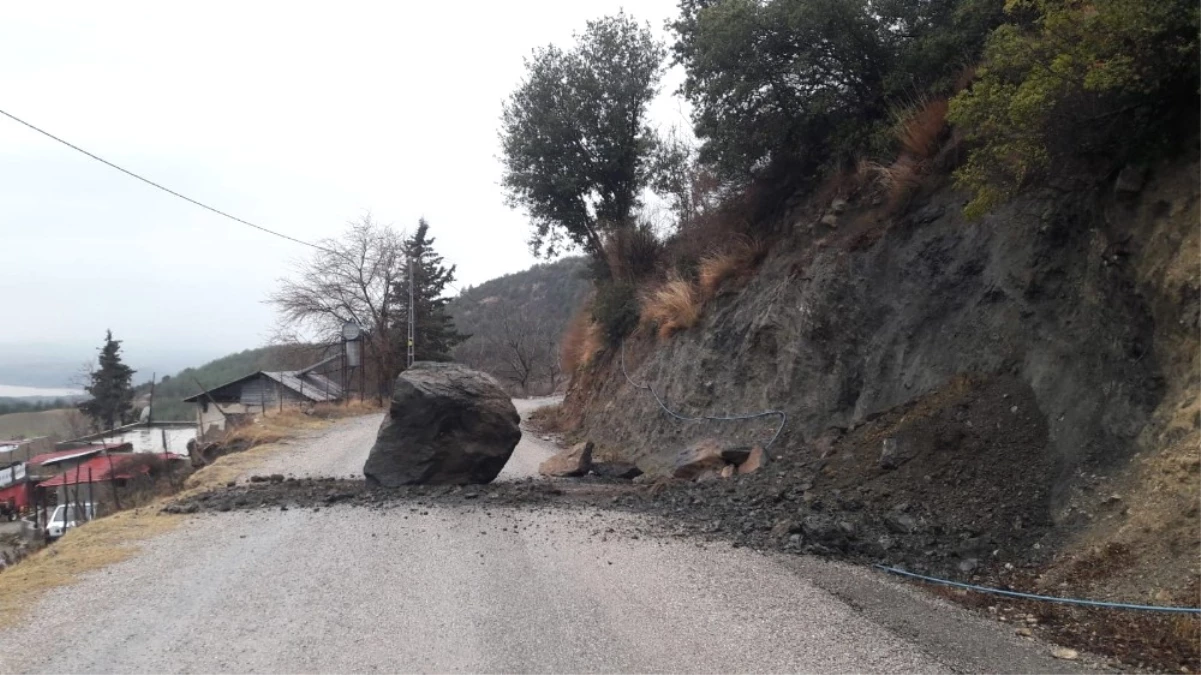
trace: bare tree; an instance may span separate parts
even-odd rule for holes
[[[523,394],[528,396],[535,385],[545,379],[552,392],[557,385],[561,372],[558,362],[557,332],[546,320],[533,316],[528,312],[515,308],[509,303],[500,303],[493,308],[498,318],[492,323],[499,328],[479,340],[475,348],[462,355],[466,358],[480,363],[482,368],[519,386]]]
[[[335,341],[343,325],[351,320],[363,327],[368,357],[373,364],[371,370],[378,379],[377,394],[381,399],[390,395],[393,381],[400,370],[403,348],[391,331],[398,298],[395,290],[402,285],[396,283],[403,274],[402,234],[385,225],[377,224],[367,215],[350,223],[341,237],[322,240],[318,251],[311,258],[295,263],[293,278],[280,279],[280,288],[267,300],[280,312],[276,341],[299,341],[300,335]]]

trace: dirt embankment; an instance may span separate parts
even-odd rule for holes
[[[885,217],[869,205],[852,204],[836,230],[810,225],[824,204],[793,214],[793,235],[775,248],[755,278],[742,288],[729,288],[707,306],[700,326],[663,341],[639,336],[626,341],[626,367],[634,381],[649,383],[676,409],[693,416],[783,409],[789,424],[770,451],[774,463],[762,475],[727,483],[662,487],[676,514],[754,544],[858,556],[970,582],[994,582],[1045,593],[1149,604],[1200,605],[1201,424],[1199,338],[1201,299],[1198,165],[1195,159],[1155,169],[1140,194],[1035,192],[974,223],[962,219],[963,196],[946,187],[929,191],[901,217]],[[767,440],[772,432],[764,422],[684,424],[662,413],[650,397],[630,386],[612,349],[576,376],[564,407],[577,436],[592,439],[604,454],[633,457],[709,435],[741,443]],[[1199,670],[1196,620],[1107,619],[1071,612],[1081,645],[1101,649],[1108,640],[1130,660]],[[898,448],[896,461],[880,462],[885,439]],[[1137,636],[1121,627],[1131,622],[1147,629]]]

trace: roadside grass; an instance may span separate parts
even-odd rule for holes
[[[128,559],[140,551],[139,543],[173,530],[185,521],[186,517],[161,513],[162,507],[171,501],[222,486],[254,470],[274,454],[285,447],[281,441],[328,427],[337,419],[376,412],[380,407],[371,403],[319,407],[311,415],[287,411],[246,426],[259,428],[248,432],[240,438],[258,443],[241,452],[224,455],[188,476],[179,492],[163,495],[138,508],[124,510],[98,519],[71,530],[57,542],[35,553],[0,573],[0,630],[12,626],[49,590],[76,583],[82,575]]]
[[[2,573],[0,588],[0,628],[6,628],[14,624],[46,592],[54,588],[75,583],[81,575],[130,558],[139,550],[137,543],[175,528],[182,520],[181,516],[158,515],[157,503],[144,508],[124,511],[102,518],[70,531],[57,543],[41,550]]]

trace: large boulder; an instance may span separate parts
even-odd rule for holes
[[[491,376],[455,363],[418,362],[401,374],[397,380],[389,411],[380,428],[363,470],[369,484],[391,487],[414,484],[483,484],[492,481],[501,471],[521,437],[519,416],[508,395]]]

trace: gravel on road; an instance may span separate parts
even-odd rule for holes
[[[490,499],[486,489],[443,490],[355,507],[353,497],[289,508],[285,505],[194,515],[184,527],[150,541],[140,555],[48,593],[23,624],[0,633],[0,672],[839,672],[953,672],[1078,672],[1080,663],[1053,660],[1048,645],[1007,634],[1005,628],[861,569],[806,557],[765,554],[668,532],[645,515],[602,508],[596,493],[574,505],[563,504],[572,493],[546,481],[522,480],[555,448],[528,434],[518,446],[508,484],[490,489],[533,499]],[[357,481],[307,480],[303,477],[357,475],[379,422],[379,415],[340,422],[325,432],[296,442],[255,473],[293,474],[295,480],[274,486],[277,490],[355,493]],[[237,487],[247,495],[271,485]]]

